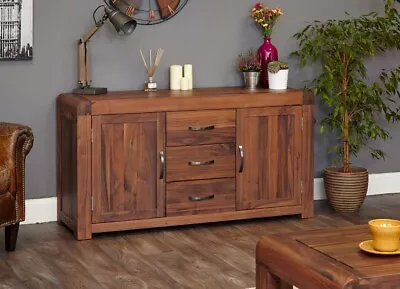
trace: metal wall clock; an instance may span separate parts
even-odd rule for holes
[[[161,23],[166,21],[170,19],[176,15],[182,10],[189,0],[108,0],[110,4],[126,14],[136,20],[139,25],[152,25]]]

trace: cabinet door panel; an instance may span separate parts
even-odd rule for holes
[[[300,184],[301,132],[301,107],[271,107],[269,108],[242,109],[238,111],[237,138],[237,145],[242,147],[243,159],[238,151],[237,162],[237,209],[241,210],[271,207],[296,205],[300,204]],[[239,171],[243,164],[243,171]]]
[[[164,180],[159,178],[161,167],[159,156],[164,146],[165,119],[164,114],[149,114],[106,116],[99,116],[93,117],[93,163],[92,167],[93,177],[93,222],[96,223],[160,217],[164,216],[164,201],[165,197],[164,186]]]

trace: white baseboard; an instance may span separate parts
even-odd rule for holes
[[[41,223],[52,222],[57,220],[57,197],[49,197],[51,198],[31,199],[26,200],[25,209],[25,221],[21,224],[30,224]]]
[[[26,200],[26,220],[21,224],[30,224],[52,222],[57,220],[57,197],[50,197],[52,198],[31,199]],[[368,195],[375,195],[392,193],[396,193],[400,192],[400,172],[391,173],[370,174],[369,179],[369,186]],[[323,182],[323,178],[314,178],[314,199],[319,200],[326,199]]]

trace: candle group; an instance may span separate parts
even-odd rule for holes
[[[193,89],[193,66],[190,64],[185,64],[184,66],[180,65],[171,65],[170,68],[170,89],[173,90],[189,90]]]

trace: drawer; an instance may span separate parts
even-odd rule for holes
[[[236,207],[235,194],[235,178],[226,178],[228,179],[210,180],[206,180],[170,183],[166,185],[166,216],[175,216],[188,215],[203,214],[224,212],[231,211],[235,211]]]
[[[235,177],[235,146],[234,142],[229,144],[220,144],[197,146],[173,147],[166,147],[166,178],[167,182],[176,181],[202,179],[216,178],[231,177]]]
[[[167,146],[201,145],[206,144],[235,142],[236,138],[236,114],[235,110],[210,110],[206,111],[174,112],[167,113],[166,118],[166,140]]]

